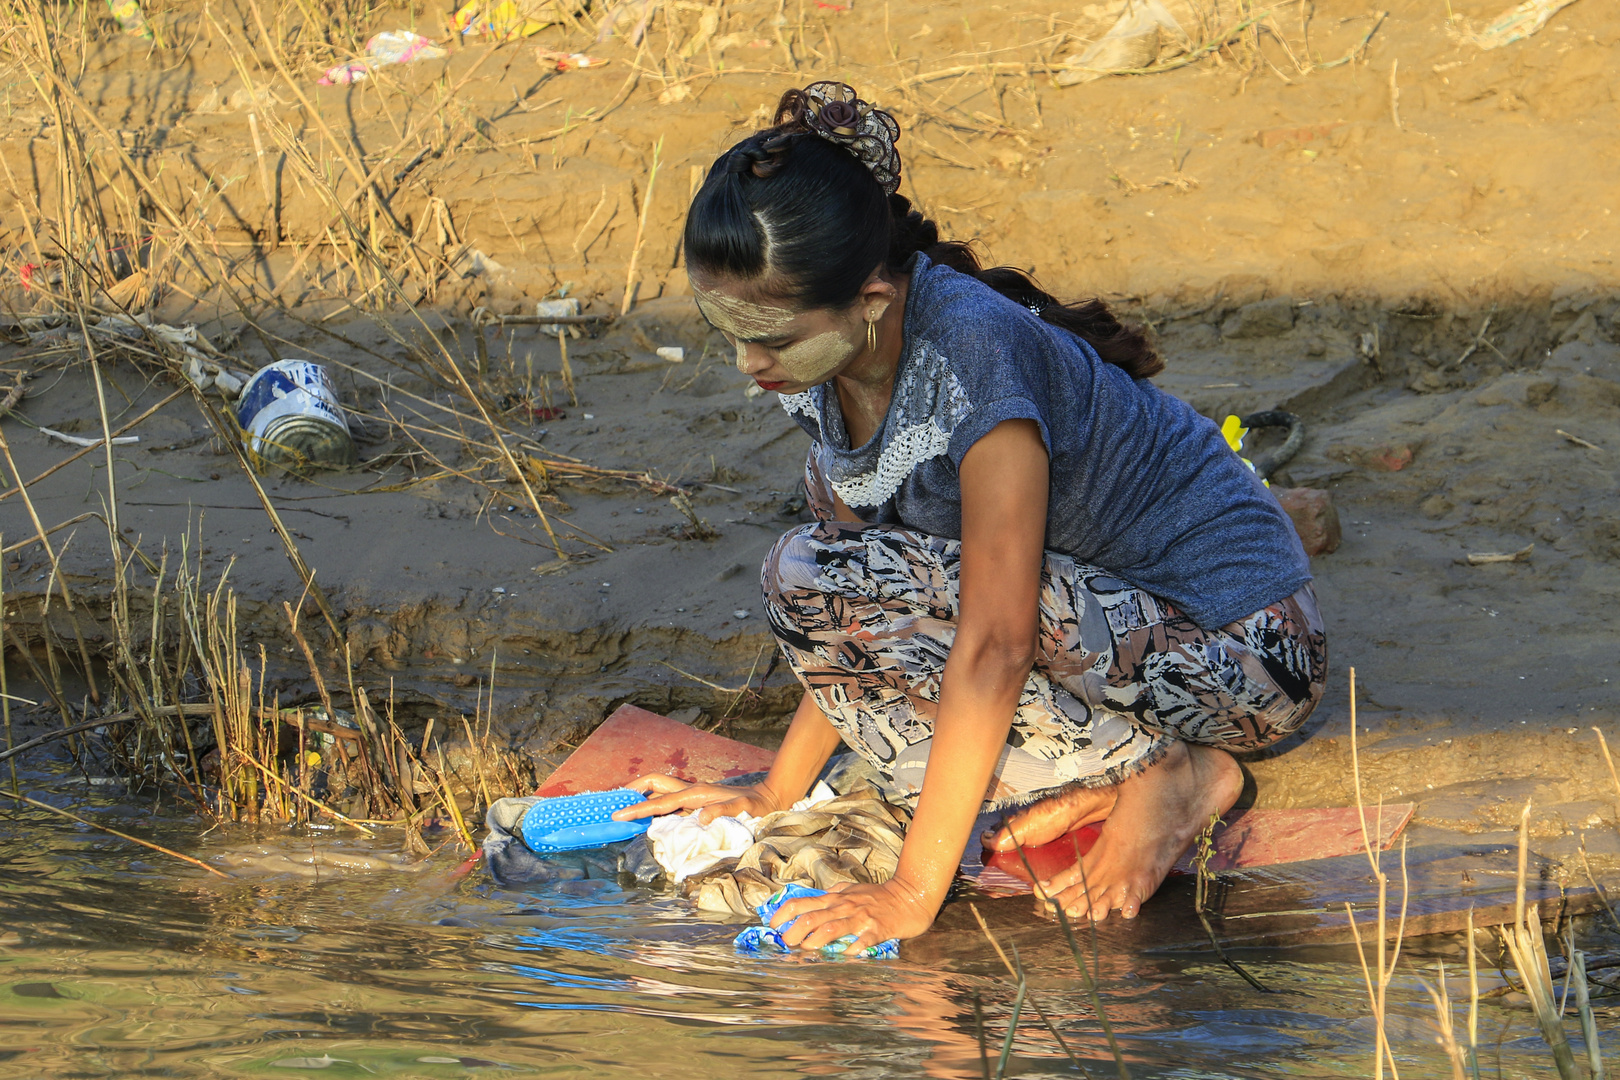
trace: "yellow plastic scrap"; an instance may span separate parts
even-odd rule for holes
[[[109,11],[124,32],[147,39],[153,37],[152,32],[146,21],[138,0],[108,0]]]
[[[454,14],[453,23],[455,29],[465,35],[489,35],[502,40],[513,40],[530,36],[549,26],[552,22],[532,19],[511,0],[502,0],[490,7],[482,0],[471,0]]]
[[[1222,434],[1229,446],[1252,471],[1255,465],[1249,459],[1242,457],[1243,440],[1250,430],[1242,425],[1240,418],[1235,415],[1228,415],[1221,427]],[[1262,482],[1269,487],[1269,482],[1263,479]]]

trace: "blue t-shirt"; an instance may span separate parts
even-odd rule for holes
[[[1257,476],[1230,450],[1217,426],[1184,402],[1100,359],[1089,345],[978,281],[917,255],[904,314],[904,340],[888,412],[870,442],[852,449],[831,382],[782,398],[783,406],[813,438],[810,464],[861,519],[958,539],[961,535],[960,463],[972,445],[1003,420],[1035,420],[1051,460],[1046,547],[1116,575],[1166,600],[1206,630],[1224,626],[1289,596],[1311,580],[1306,556],[1289,518]]]

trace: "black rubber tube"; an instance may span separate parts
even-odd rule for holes
[[[1263,479],[1267,479],[1296,455],[1302,444],[1305,432],[1303,422],[1299,416],[1283,410],[1268,410],[1250,414],[1241,420],[1243,426],[1252,430],[1260,428],[1287,428],[1287,433],[1283,442],[1280,446],[1258,452],[1250,459],[1256,472]]]

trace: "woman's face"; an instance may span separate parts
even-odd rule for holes
[[[858,301],[844,311],[822,308],[796,311],[778,301],[759,297],[753,290],[728,279],[703,278],[692,276],[695,299],[703,316],[736,348],[736,367],[755,379],[762,389],[788,394],[797,393],[835,377],[856,361],[867,347],[866,306]]]

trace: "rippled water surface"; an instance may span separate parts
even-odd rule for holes
[[[738,957],[729,946],[736,929],[699,915],[674,898],[585,879],[527,892],[502,891],[477,866],[458,876],[459,859],[442,853],[420,870],[248,876],[227,882],[34,809],[0,811],[0,1077],[295,1075],[453,1077],[511,1072],[587,1076],[979,1076],[974,1000],[980,1001],[993,1058],[1005,1033],[1014,993],[983,936],[962,930],[932,934],[890,963],[819,963]],[[1197,956],[1102,955],[1102,997],[1135,1077],[1370,1076],[1372,1034],[1365,989],[1350,952],[1246,957],[1255,974],[1282,993],[1256,994],[1220,963]],[[279,852],[386,850],[388,841],[350,841],[325,830],[298,835],[157,818],[134,801],[77,802],[83,813],[206,859],[260,845]],[[1033,920],[1013,933],[1038,998],[1070,1046],[1097,1076],[1117,1075],[1070,955],[1055,932]],[[1487,1076],[1551,1076],[1551,1061],[1523,1010],[1487,1002],[1480,1022]],[[1395,985],[1391,1026],[1405,1076],[1450,1076],[1433,1042],[1433,1010],[1409,970]],[[1026,1007],[1007,1076],[1079,1075],[1057,1044]],[[24,789],[61,806],[69,801],[38,786]]]

